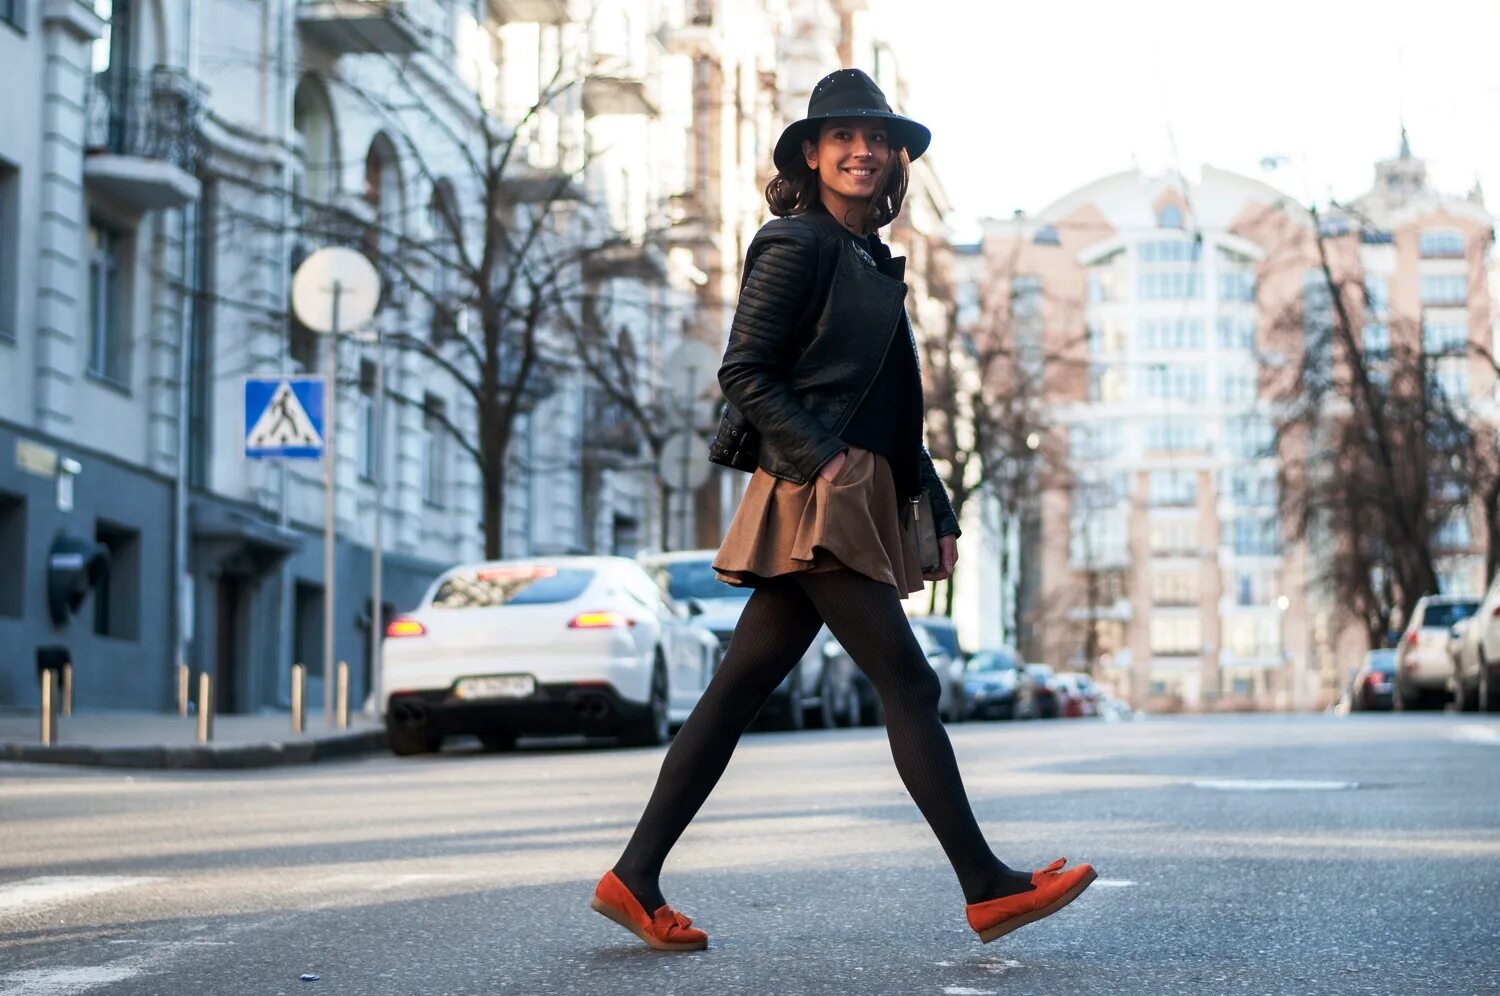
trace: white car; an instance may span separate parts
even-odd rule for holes
[[[1448,648],[1451,628],[1457,623],[1470,618],[1478,606],[1476,599],[1460,596],[1428,595],[1418,599],[1409,622],[1396,649],[1396,668],[1394,684],[1394,705],[1396,709],[1409,709],[1424,703],[1441,704],[1448,695],[1454,671]]]
[[[1467,620],[1450,646],[1453,669],[1451,674],[1453,701],[1459,710],[1500,711],[1500,575],[1496,576],[1475,613]]]
[[[467,564],[448,570],[431,585],[417,609],[390,622],[382,647],[383,709],[390,745],[400,755],[437,750],[446,734],[475,734],[490,750],[511,747],[519,734],[582,733],[613,735],[632,745],[660,745],[695,706],[721,655],[715,635],[692,622],[636,561],[619,557],[554,557]]]

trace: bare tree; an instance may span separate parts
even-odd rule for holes
[[[1471,460],[1478,434],[1464,391],[1445,386],[1440,364],[1466,355],[1467,343],[1425,343],[1420,317],[1381,313],[1358,263],[1358,230],[1343,217],[1325,221],[1315,208],[1309,211],[1313,232],[1307,253],[1290,255],[1307,266],[1302,298],[1271,318],[1265,368],[1278,412],[1272,446],[1279,459],[1280,507],[1291,537],[1308,542],[1317,552],[1321,581],[1341,608],[1360,621],[1371,647],[1382,645],[1394,627],[1410,617],[1417,598],[1438,591],[1438,559],[1449,550],[1444,527],[1468,513],[1480,479]],[[1496,487],[1492,473],[1486,491]],[[1286,355],[1300,345],[1300,356]]]

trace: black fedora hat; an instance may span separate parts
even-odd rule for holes
[[[911,160],[919,158],[930,144],[931,134],[927,127],[892,111],[882,91],[870,77],[859,69],[840,69],[823,78],[812,91],[806,117],[787,126],[775,146],[772,160],[779,171],[790,172],[802,161],[802,140],[816,141],[823,122],[830,119],[847,118],[878,118],[886,122],[892,145],[905,147]]]

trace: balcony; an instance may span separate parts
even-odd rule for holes
[[[647,282],[656,282],[666,279],[666,264],[664,256],[658,248],[650,244],[638,244],[621,240],[602,245],[590,253],[583,261],[583,275],[588,280],[623,279],[635,279]]]
[[[670,54],[683,55],[695,58],[711,58],[717,55],[720,47],[720,34],[715,26],[714,5],[713,0],[686,0],[680,19],[675,19],[664,25],[658,35],[659,41]]]
[[[585,458],[601,469],[620,470],[641,465],[641,437],[636,425],[622,406],[615,402],[597,399],[593,405],[589,431],[584,433],[582,444]]]
[[[298,4],[298,24],[304,34],[324,50],[337,55],[376,54],[408,55],[418,51],[423,44],[418,26],[406,15],[404,0],[302,0]]]
[[[196,176],[200,155],[198,116],[202,106],[202,89],[181,71],[159,66],[143,74],[113,71],[94,76],[86,95],[83,181],[88,190],[138,212],[180,207],[199,198],[202,186]]]
[[[524,165],[511,165],[499,182],[500,192],[511,204],[546,204],[556,201],[585,201],[585,193],[578,181],[578,177],[569,171],[557,166],[543,167]]]
[[[568,0],[490,0],[489,9],[495,20],[504,23],[532,23],[550,25],[561,25],[569,23]]]
[[[632,115],[655,116],[659,110],[648,94],[646,81],[627,75],[599,75],[586,76],[582,88],[582,106],[585,114],[590,117],[614,115]]]

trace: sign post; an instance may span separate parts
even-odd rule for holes
[[[341,327],[357,328],[367,323],[374,315],[379,303],[380,277],[367,257],[350,248],[330,247],[316,251],[301,264],[293,278],[292,299],[297,318],[311,330],[327,334],[329,341],[326,390],[328,409],[323,452],[325,485],[323,698],[328,725],[337,725],[332,691],[334,676],[335,586],[336,471],[337,453],[334,441],[337,410],[338,341]],[[378,703],[380,676],[378,670],[372,676]]]

